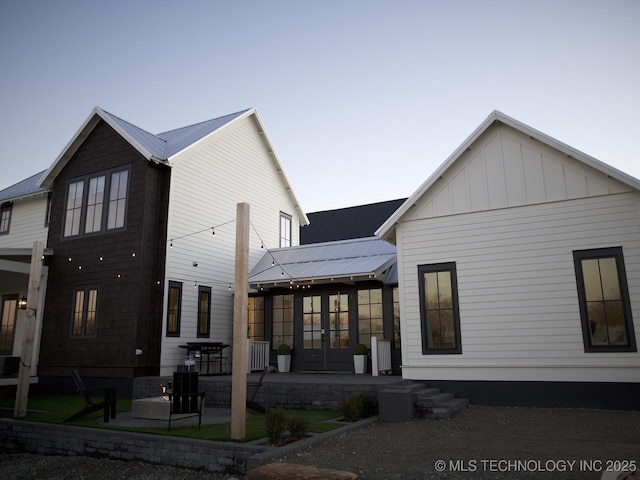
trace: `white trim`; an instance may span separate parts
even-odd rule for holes
[[[495,109],[480,126],[475,129],[471,134],[399,208],[374,232],[376,236],[395,244],[395,229],[396,225],[413,205],[435,184],[462,154],[469,149],[478,138],[495,122],[500,122],[553,148],[631,187],[640,192],[640,180],[614,168],[590,156],[512,118]]]

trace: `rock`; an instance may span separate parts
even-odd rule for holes
[[[357,480],[358,476],[351,472],[318,468],[314,466],[285,463],[270,463],[262,465],[248,473],[245,480]]]

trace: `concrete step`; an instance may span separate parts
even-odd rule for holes
[[[469,403],[468,399],[458,398],[453,398],[446,401],[440,403],[436,406],[432,408],[430,413],[426,413],[423,418],[432,419],[444,419],[449,418],[459,411],[465,408]]]

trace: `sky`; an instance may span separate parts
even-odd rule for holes
[[[154,134],[255,106],[304,211],[312,212],[409,197],[495,109],[639,179],[640,173],[640,0],[487,0],[483,1],[377,0],[142,1],[0,0],[0,190],[51,166],[96,105]]]

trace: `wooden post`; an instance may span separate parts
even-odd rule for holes
[[[42,259],[44,248],[42,242],[36,241],[33,245],[28,287],[26,313],[26,323],[23,335],[18,378],[14,411],[14,417],[24,417],[27,412],[28,398],[32,366],[31,365],[33,355],[37,309],[39,298],[40,285],[42,270]]]
[[[235,278],[234,313],[233,322],[233,358],[231,408],[231,438],[239,440],[246,436],[247,349],[248,295],[249,243],[249,229],[250,223],[249,204],[240,202],[237,206],[236,233]]]

